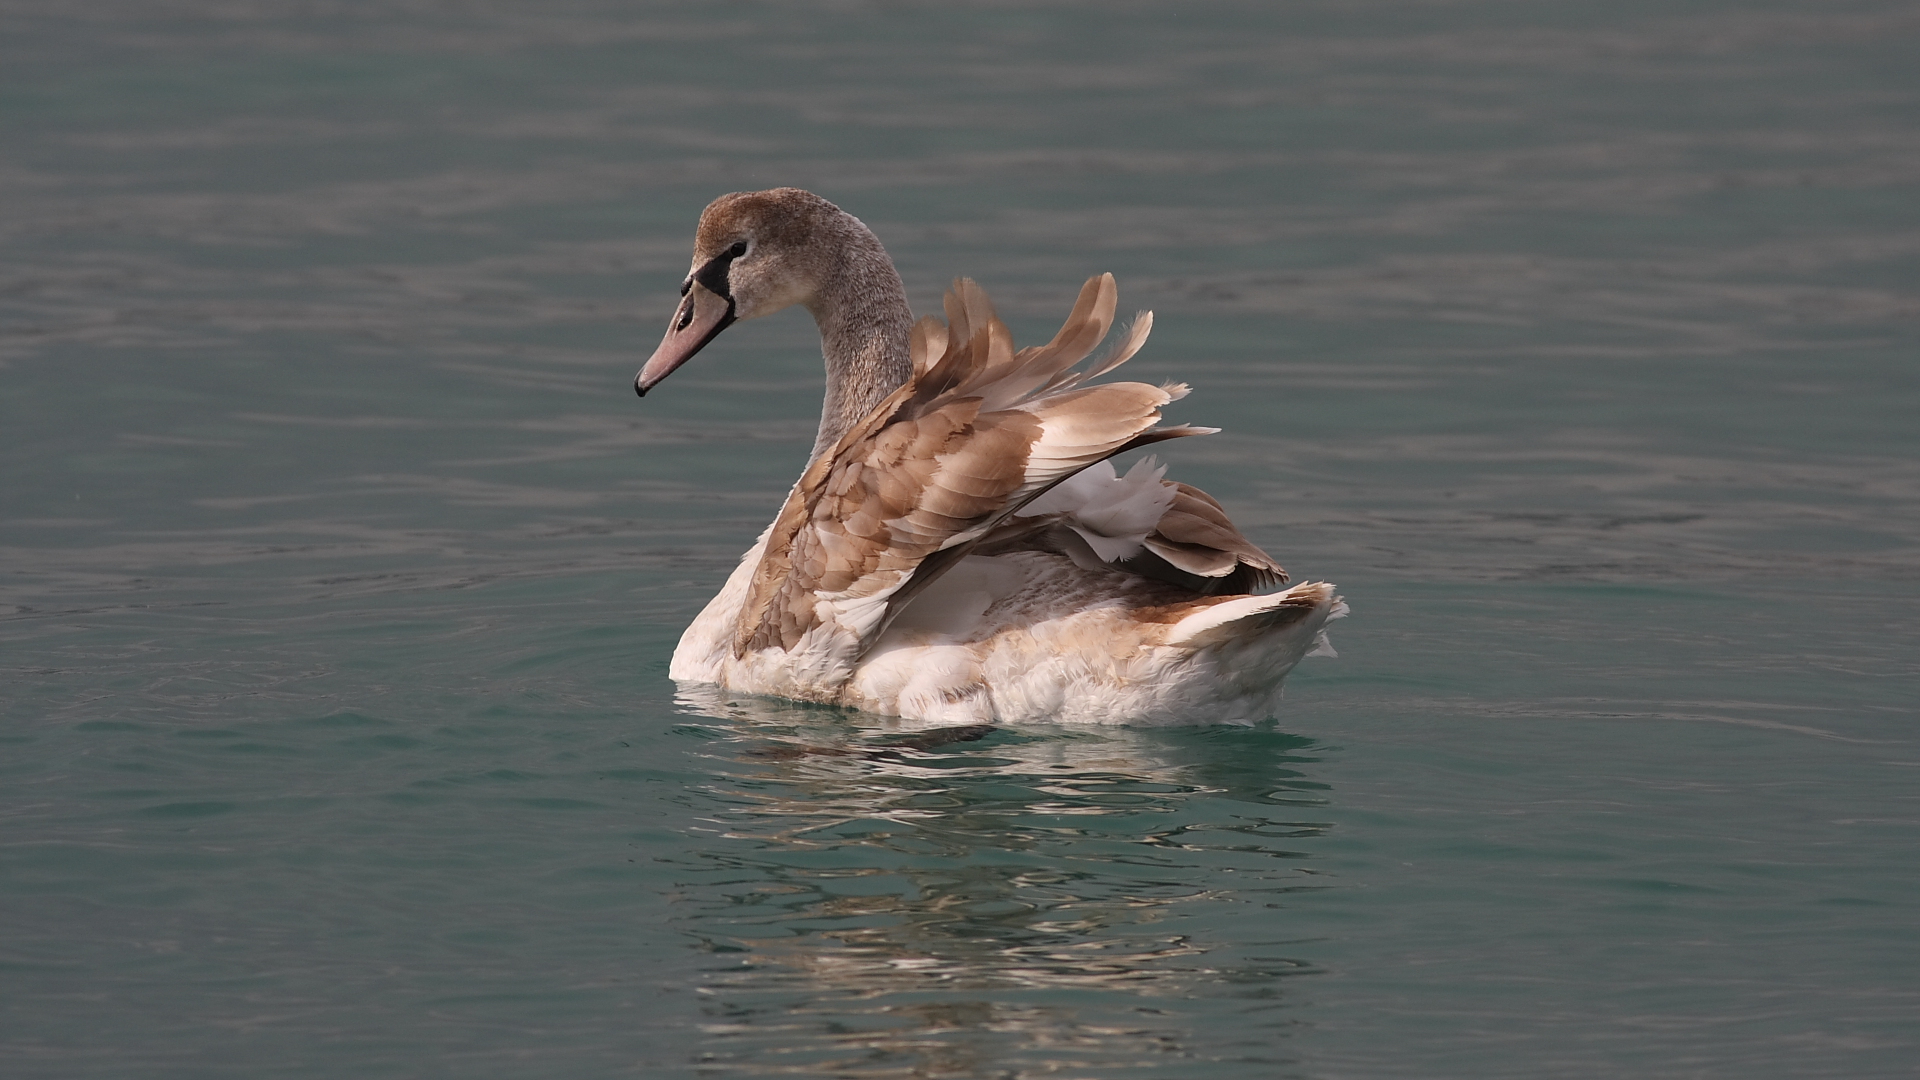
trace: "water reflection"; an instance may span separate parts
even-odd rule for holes
[[[682,927],[716,954],[700,991],[709,1001],[705,1063],[721,1071],[877,1076],[993,1076],[1100,1067],[1103,1075],[1240,1056],[1268,1057],[1290,1023],[1282,981],[1314,970],[1310,943],[1287,940],[1286,894],[1331,886],[1305,848],[1326,830],[1327,788],[1302,771],[1318,759],[1310,739],[1249,729],[963,731],[948,740],[900,730],[866,714],[700,691],[681,695],[682,710],[708,720],[688,732],[712,738],[714,779],[701,800],[708,838],[681,860]]]

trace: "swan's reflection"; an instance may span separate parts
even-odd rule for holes
[[[710,1003],[711,1066],[729,1071],[874,1076],[997,1076],[1096,1067],[1109,1071],[1228,1056],[1234,1040],[1269,1054],[1285,1018],[1279,982],[1314,969],[1285,927],[1284,894],[1328,885],[1299,846],[1325,830],[1326,791],[1297,768],[1316,760],[1309,740],[1262,730],[902,730],[882,717],[687,687],[678,702],[713,742],[714,783],[706,793],[704,868],[685,884],[685,927],[718,954],[703,991]]]

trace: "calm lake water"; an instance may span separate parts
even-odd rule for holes
[[[94,2],[0,3],[0,1072],[10,1077],[1701,1078],[1913,1076],[1920,1038],[1920,10],[1904,2],[994,4]],[[925,311],[956,274],[980,279],[1024,341],[1050,334],[1086,276],[1109,269],[1157,329],[1130,374],[1195,384],[1171,418],[1227,429],[1163,452],[1297,575],[1338,582],[1355,614],[1333,628],[1340,657],[1304,662],[1276,719],[1256,728],[1023,728],[944,748],[903,745],[882,718],[765,701],[677,696],[664,671],[675,638],[774,510],[809,447],[820,394],[817,337],[803,312],[737,327],[644,402],[629,383],[672,310],[699,208],[720,192],[786,184],[819,190],[875,227]]]

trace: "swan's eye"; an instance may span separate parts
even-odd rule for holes
[[[725,299],[732,300],[728,278],[731,264],[749,248],[749,241],[742,240],[736,242],[713,257],[691,275],[690,282],[699,282],[709,291]]]

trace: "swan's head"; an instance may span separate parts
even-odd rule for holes
[[[865,227],[825,199],[794,187],[727,195],[714,200],[703,212],[697,230],[691,269],[681,288],[683,298],[661,343],[635,379],[635,391],[642,396],[734,322],[768,315],[796,304],[812,306],[823,282],[847,249],[845,233],[850,228],[865,234]]]

